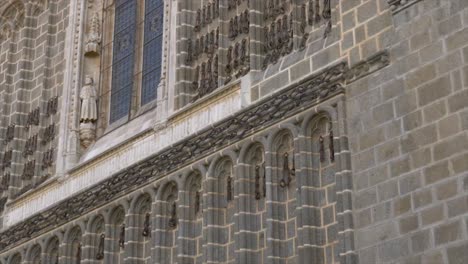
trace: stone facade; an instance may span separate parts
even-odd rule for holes
[[[468,2],[464,0],[208,0],[178,1],[160,0],[98,0],[76,1],[50,0],[10,0],[0,3],[0,149],[1,171],[0,263],[368,263],[468,263]],[[133,44],[134,67],[128,114],[115,122],[109,118],[113,102],[116,51]],[[144,105],[145,56],[147,32],[158,32],[161,38],[158,55],[156,99]],[[133,2],[137,16],[134,38],[121,40],[117,34],[119,5]],[[152,18],[151,8],[163,11]]]

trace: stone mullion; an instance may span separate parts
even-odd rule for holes
[[[337,105],[337,120],[332,123],[332,130],[338,132],[334,135],[335,157],[335,162],[338,168],[336,174],[336,212],[338,224],[338,235],[337,239],[339,244],[336,249],[339,255],[339,259],[335,260],[345,264],[358,262],[354,246],[354,231],[352,199],[353,182],[351,168],[351,157],[346,130],[345,107],[344,100],[340,100]]]

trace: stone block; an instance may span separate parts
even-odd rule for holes
[[[353,202],[354,207],[358,209],[368,207],[373,204],[377,203],[377,195],[376,188],[372,188],[370,189],[364,190],[355,194],[354,199],[354,204]]]
[[[374,36],[376,34],[382,31],[386,28],[392,26],[392,18],[390,12],[386,12],[376,16],[366,24],[367,28],[367,33],[368,37]],[[376,1],[370,1],[368,2],[372,2],[376,3]]]
[[[289,75],[288,71],[284,71],[266,80],[262,83],[260,83],[260,96],[262,97],[275,91],[289,84]]]
[[[398,216],[406,213],[410,211],[411,209],[411,196],[409,195],[405,195],[407,196],[400,197],[395,199],[393,203],[393,208],[394,216]]]
[[[414,208],[416,209],[420,207],[423,207],[433,202],[431,189],[425,189],[420,191],[412,193],[412,195]]]
[[[431,240],[431,233],[429,229],[425,230],[419,231],[412,235],[411,236],[411,248],[412,252],[417,253],[423,252],[430,248],[432,243]]]
[[[345,32],[355,27],[356,21],[355,10],[351,10],[350,12],[345,13],[342,17],[343,32]]]
[[[421,222],[423,226],[435,223],[435,222],[442,221],[444,218],[444,208],[442,204],[440,204],[431,207],[422,211],[421,214]]]
[[[458,186],[457,180],[452,180],[450,181],[438,184],[436,187],[436,196],[438,200],[445,200],[454,196],[457,194],[457,190]]]
[[[392,180],[381,184],[377,186],[378,194],[378,198],[379,202],[381,202],[386,200],[391,199],[397,196],[398,194],[398,183],[396,180]]]
[[[424,32],[420,32],[414,35],[410,38],[410,47],[412,51],[418,50],[425,46],[429,43],[431,42],[431,37],[429,31],[422,31]]]
[[[463,243],[451,246],[447,248],[447,250],[448,264],[464,264],[468,263],[468,253],[467,255],[468,242],[463,242]]]
[[[421,187],[422,186],[421,173],[419,171],[406,175],[400,176],[399,181],[399,185],[400,195],[404,195],[417,189]]]
[[[400,217],[399,224],[400,234],[405,234],[409,232],[413,231],[417,229],[419,225],[418,220],[418,215],[416,214],[408,216],[401,218]]]
[[[449,111],[453,113],[461,110],[467,107],[468,107],[468,104],[465,102],[468,102],[468,89],[466,89],[462,91],[457,93],[450,96],[448,100]]]
[[[428,105],[423,108],[423,110],[424,122],[429,123],[439,119],[443,117],[447,114],[447,109],[446,102],[445,100],[441,100]]]
[[[430,184],[444,179],[450,176],[449,165],[448,161],[442,161],[442,162],[432,165],[424,170],[425,182],[426,184]]]
[[[382,243],[378,246],[378,252],[379,258],[381,262],[386,262],[395,260],[395,258],[399,258],[404,257],[409,255],[409,243],[407,238],[401,238],[399,239],[395,239],[390,241],[386,241]]]
[[[387,102],[387,103],[377,106],[373,109],[373,116],[375,124],[378,125],[393,119],[394,117],[394,109],[393,102]]]
[[[436,72],[436,68],[434,64],[428,64],[414,71],[407,74],[406,77],[406,86],[409,90],[410,89],[417,87],[433,79],[437,76]]]
[[[418,89],[418,93],[419,105],[422,106],[426,105],[445,96],[447,96],[451,91],[451,85],[450,80],[448,76],[443,76],[423,86]]]
[[[309,60],[305,60],[301,62],[296,64],[290,68],[290,78],[291,82],[293,82],[309,74],[310,74],[311,70],[310,66],[310,62]]]
[[[364,3],[357,8],[357,19],[358,23],[361,23],[377,15],[377,2],[375,1],[368,1]]]
[[[422,111],[420,110],[413,112],[403,117],[403,127],[405,131],[410,131],[415,129],[419,127],[423,124],[423,118]]]
[[[445,39],[445,43],[447,48],[447,51],[451,51],[467,45],[468,41],[468,28],[463,29],[452,34],[452,35]]]
[[[447,202],[448,214],[449,217],[451,218],[459,215],[466,214],[467,211],[468,213],[468,195],[465,195],[465,196],[454,199]]]
[[[434,228],[434,241],[436,246],[455,241],[462,238],[462,232],[461,225],[460,221],[456,221],[451,223],[441,225]]]
[[[468,136],[465,134],[460,134],[456,136],[455,136],[443,141],[436,144],[433,149],[433,155],[435,161],[440,160],[448,157],[454,154],[460,153],[468,149]]]

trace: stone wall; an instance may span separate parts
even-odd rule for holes
[[[41,261],[67,263],[80,259],[87,263],[139,263],[149,259],[162,263],[180,262],[301,263],[436,263],[452,264],[468,262],[468,174],[468,2],[464,0],[418,0],[270,1],[249,1],[248,31],[233,33],[231,24],[244,19],[247,1],[197,1],[180,1],[177,5],[177,21],[169,28],[177,31],[176,61],[167,72],[175,83],[168,105],[174,105],[163,122],[151,111],[100,137],[65,178],[53,182],[11,203],[3,221],[7,226],[0,235],[0,261],[11,263],[25,259],[35,264],[38,252],[42,252]],[[188,60],[193,42],[219,29],[219,38],[207,47],[216,43],[219,49],[210,55],[217,57],[217,63],[206,52]],[[200,67],[208,62],[217,66],[209,79],[218,81],[207,94],[200,93]],[[242,46],[245,38],[248,42],[248,53],[241,61],[249,70],[232,69],[229,51]],[[197,14],[217,4],[219,9],[207,26],[197,29]],[[75,206],[80,209],[71,212],[66,209]]]
[[[468,146],[468,70],[468,2],[463,0],[445,1],[407,1],[407,6],[401,6],[399,2],[390,10],[383,1],[358,1],[342,1],[342,11],[348,28],[342,36],[354,35],[355,44],[361,46],[349,48],[351,54],[359,51],[362,55],[372,53],[377,48],[386,48],[390,50],[391,65],[381,71],[350,85],[347,89],[347,112],[353,168],[356,235],[355,240],[361,263],[464,263],[468,261],[468,231],[467,160]]]
[[[57,152],[58,138],[57,133],[60,123],[57,115],[63,84],[65,33],[68,25],[68,6],[67,1],[30,1],[26,3],[22,1],[11,1],[0,7],[1,13],[2,33],[0,39],[0,53],[1,63],[0,84],[1,124],[0,133],[1,143],[0,154],[2,162],[1,170],[2,178],[2,186],[1,210],[3,211],[6,202],[13,199],[38,186],[55,174],[55,159]]]

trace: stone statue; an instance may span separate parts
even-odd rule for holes
[[[100,54],[101,35],[100,32],[100,23],[98,14],[96,13],[91,20],[90,30],[88,36],[85,47],[85,56],[96,56]]]
[[[94,86],[94,82],[91,76],[86,76],[85,80],[85,84],[82,88],[80,94],[81,104],[81,108],[80,123],[87,123],[89,122],[94,123],[97,119],[97,92]]]
[[[85,84],[82,88],[80,92],[81,105],[80,120],[80,137],[81,143],[86,149],[95,139],[95,124],[97,120],[97,92],[92,77],[86,76],[85,80]]]

